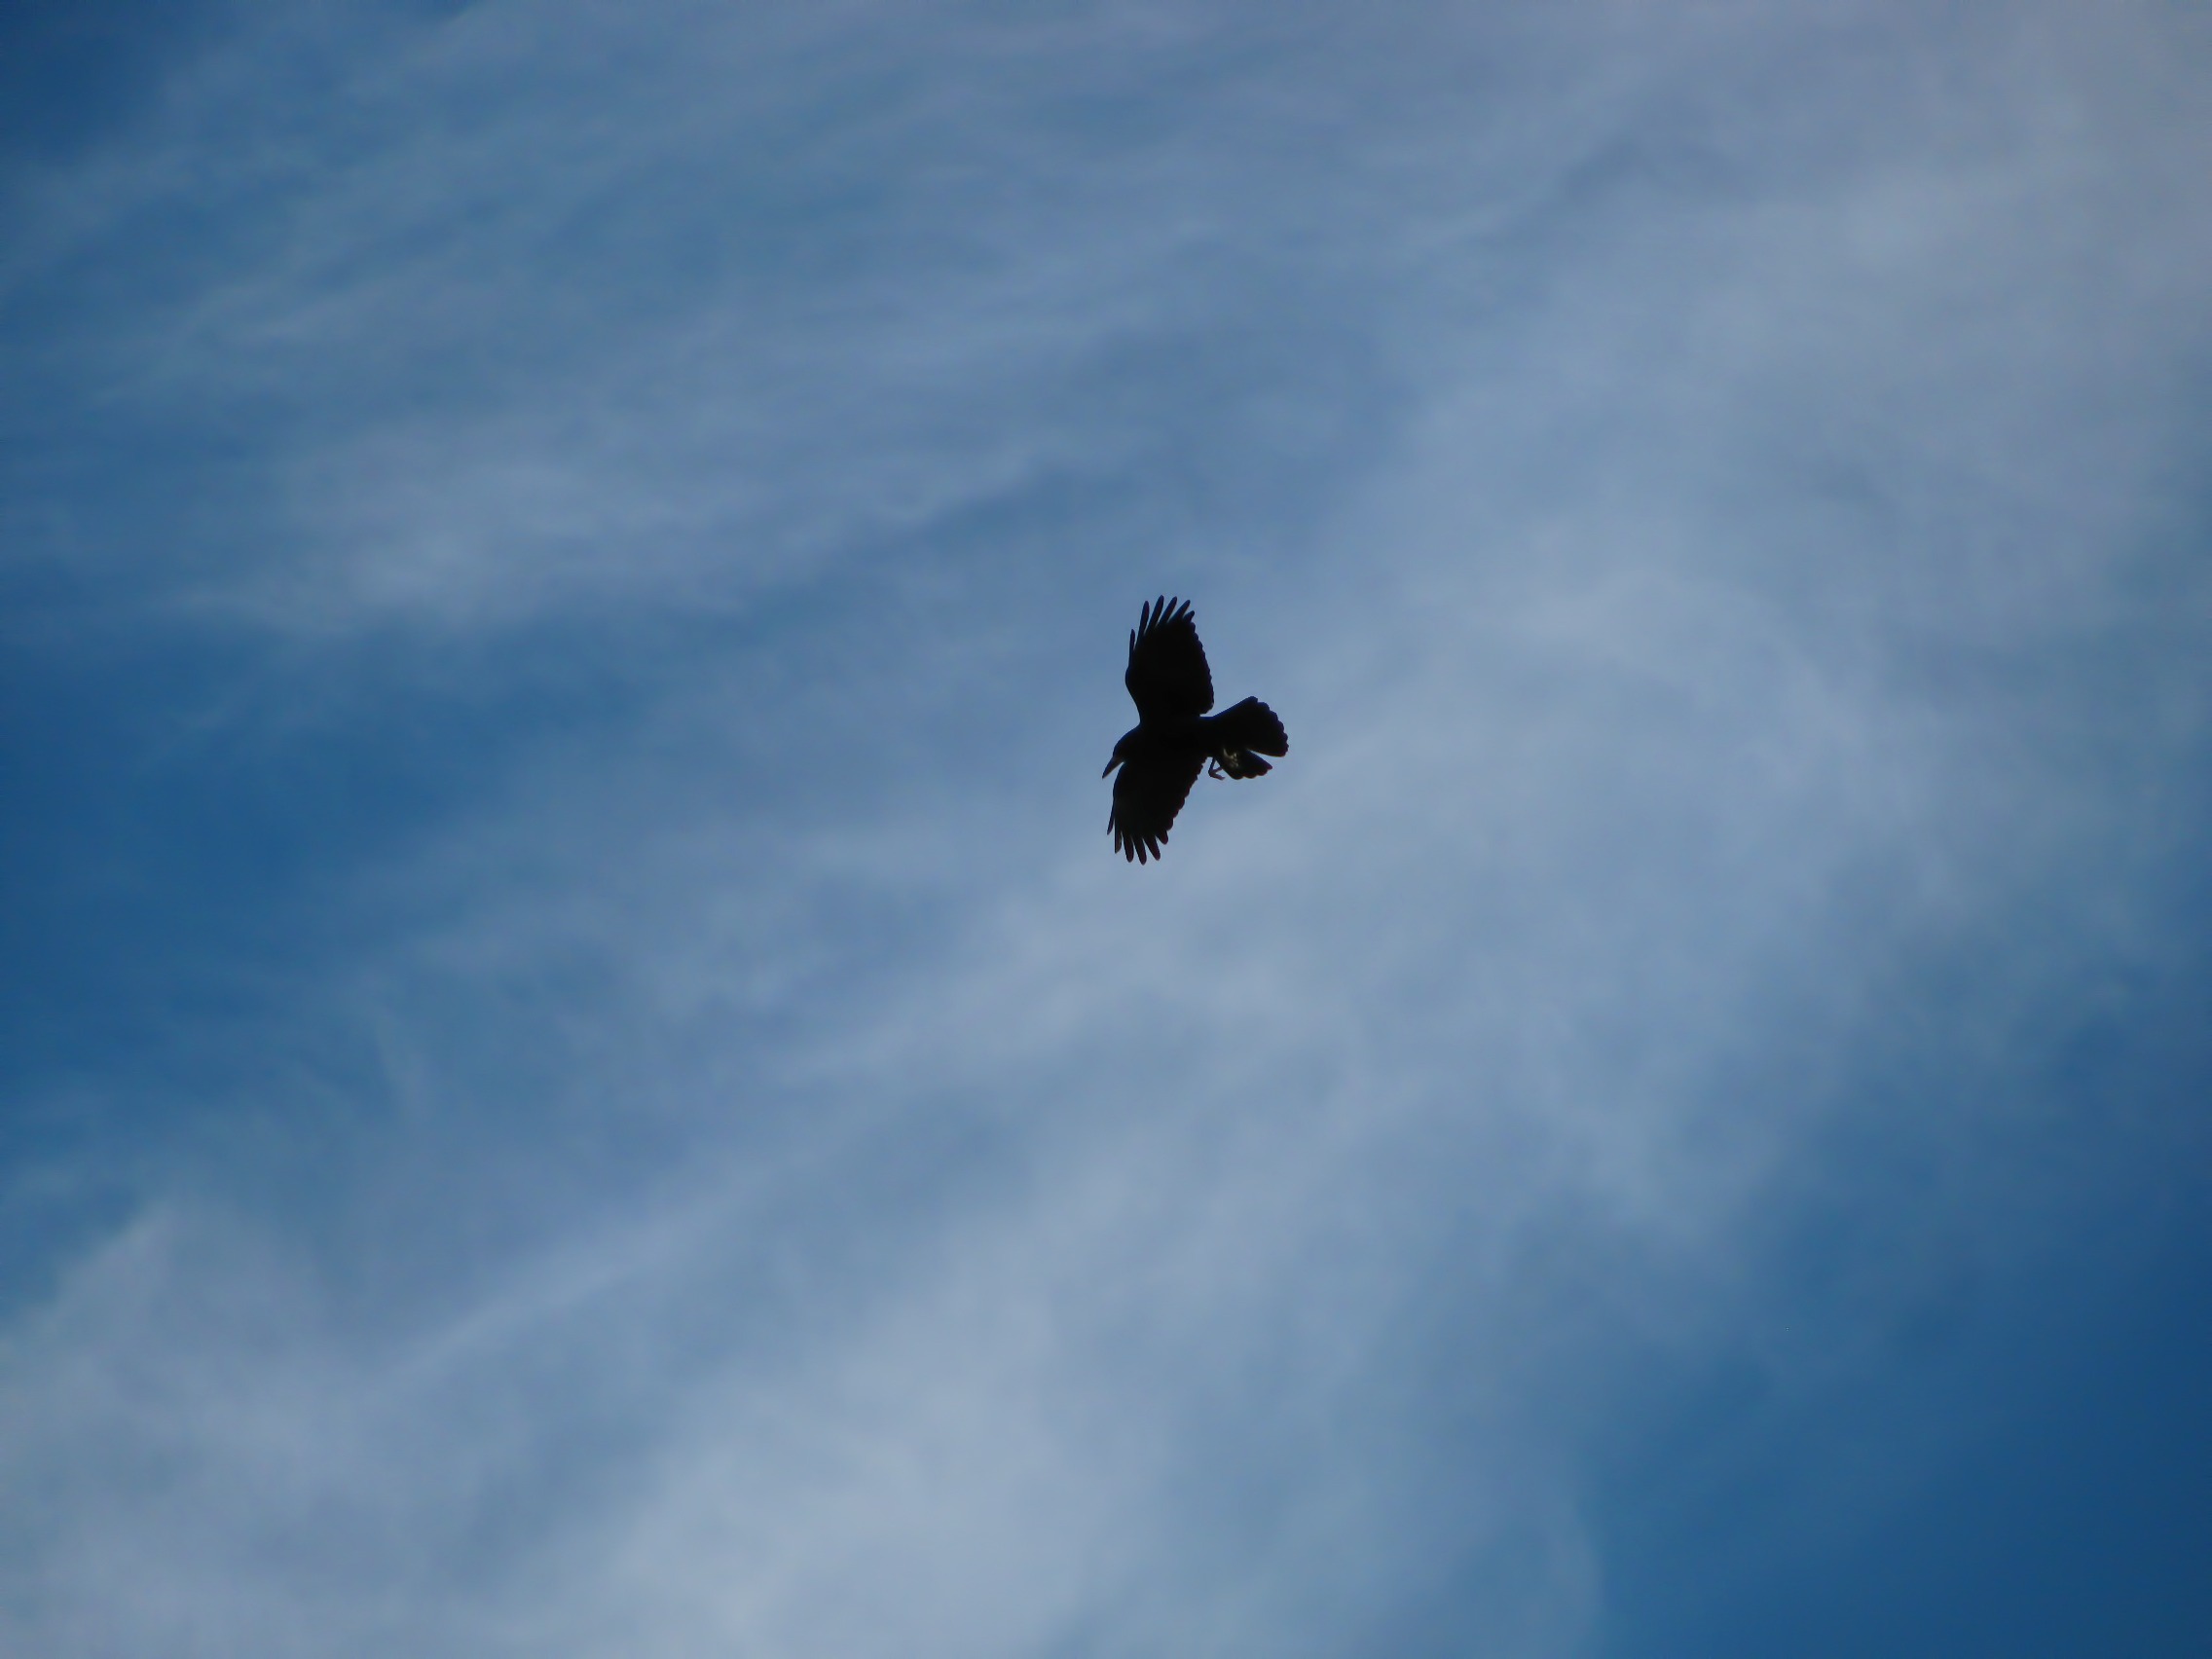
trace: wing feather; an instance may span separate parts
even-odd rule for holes
[[[1143,608],[1138,628],[1132,631],[1124,683],[1137,709],[1140,722],[1190,719],[1205,714],[1212,706],[1215,691],[1189,603],[1160,598]]]
[[[1139,864],[1160,857],[1170,828],[1198,777],[1203,756],[1151,756],[1124,764],[1116,776],[1109,824],[1116,849]]]

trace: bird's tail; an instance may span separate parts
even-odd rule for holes
[[[1215,729],[1224,749],[1247,750],[1279,757],[1288,754],[1287,736],[1282,723],[1269,706],[1254,697],[1248,697],[1214,718]]]

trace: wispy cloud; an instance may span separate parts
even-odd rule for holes
[[[821,1653],[1587,1651],[1622,1638],[1600,1472],[1646,1432],[1660,1381],[1727,1354],[1789,1398],[1888,1365],[1888,1331],[1941,1327],[1962,1284],[2027,1272],[2057,1190],[2142,1192],[2190,1128],[2144,1084],[2128,1125],[2036,1138],[2080,1104],[2062,1049],[2091,1023],[2149,1052],[2202,976],[2183,871],[2204,822],[2205,606],[2192,478],[2212,219],[2202,31],[2180,12],[1589,6],[1519,14],[1126,8],[1059,17],[470,9],[437,24],[356,12],[238,36],[182,71],[143,125],[24,195],[8,348],[70,392],[54,478],[101,477],[101,433],[203,461],[173,565],[152,535],[166,502],[50,489],[44,556],[135,586],[101,639],[226,641],[218,712],[140,772],[142,813],[243,745],[268,765],[384,744],[446,781],[373,838],[346,793],[302,830],[312,871],[278,896],[243,854],[193,867],[285,934],[191,1073],[158,1041],[78,1070],[151,1139],[128,1217],[89,1246],[49,1239],[50,1287],[0,1325],[0,1631],[37,1652]],[[1107,856],[1093,773],[1124,718],[1113,655],[1138,597],[1193,593],[1221,685],[1283,710],[1294,755],[1264,786],[1201,788],[1164,865],[1136,873]],[[1840,1214],[1843,1266],[1807,1267],[1795,1215]],[[69,276],[129,249],[132,270],[73,297]],[[277,814],[237,788],[240,838]]]

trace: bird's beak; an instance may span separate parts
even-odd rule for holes
[[[1117,765],[1121,764],[1123,757],[1117,754],[1109,762],[1101,774],[1102,779],[1110,775]]]

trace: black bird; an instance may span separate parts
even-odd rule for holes
[[[1251,696],[1217,715],[1207,715],[1215,698],[1210,673],[1188,602],[1159,599],[1143,608],[1139,625],[1131,634],[1124,683],[1136,706],[1140,722],[1118,741],[1102,777],[1124,768],[1115,783],[1109,826],[1117,851],[1137,862],[1160,858],[1170,828],[1203,767],[1218,777],[1238,779],[1262,776],[1272,768],[1261,756],[1287,756],[1287,738],[1281,721],[1268,706]]]

